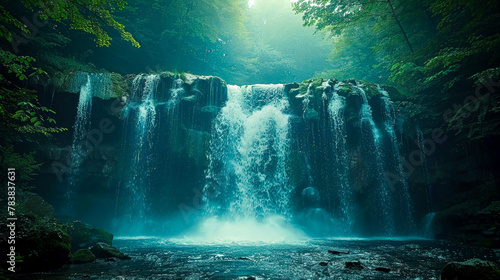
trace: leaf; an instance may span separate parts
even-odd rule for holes
[[[33,123],[37,121],[39,119],[36,117],[32,117],[34,118],[31,118],[30,122]]]
[[[37,127],[41,125],[42,123],[43,122],[39,121],[35,123],[34,126],[35,127]]]

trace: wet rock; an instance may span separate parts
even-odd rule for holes
[[[101,242],[99,242],[90,249],[92,253],[97,257],[95,258],[100,258],[104,259],[109,258],[115,257],[114,258],[126,260],[131,258],[121,252],[116,248],[108,244]]]
[[[53,220],[45,220],[43,221],[38,221],[35,223],[37,227],[28,232],[27,235],[20,238],[23,242],[21,246],[16,246],[20,254],[27,256],[24,262],[24,266],[27,270],[34,271],[44,271],[58,268],[68,261],[70,257],[71,238],[60,225]]]
[[[492,262],[478,259],[473,259],[462,262],[456,262],[448,263],[443,269],[441,273],[441,280],[451,280],[455,279],[466,280],[493,280],[500,279],[500,267],[496,264]]]
[[[289,83],[284,85],[284,91],[285,93],[289,93],[290,90],[295,88],[299,88],[299,84],[295,82],[291,83]]]
[[[346,97],[350,95],[353,90],[353,86],[348,83],[342,82],[340,82],[336,84],[336,86],[337,94],[341,96]]]
[[[391,86],[385,85],[381,85],[381,88],[387,92],[390,97],[392,101],[406,101],[408,98],[404,95],[400,93],[397,89]]]
[[[333,87],[338,81],[336,78],[331,78],[328,80],[328,84]]]
[[[304,111],[303,117],[307,120],[319,120],[319,114],[316,110],[312,109],[307,109],[305,113]]]
[[[391,270],[391,269],[383,267],[376,267],[375,270],[381,272],[389,273]]]
[[[220,111],[221,107],[220,107],[209,105],[210,106],[205,106],[200,109],[200,112],[205,114],[209,117],[215,117],[218,113]]]
[[[113,235],[107,232],[102,229],[82,222],[77,220],[67,224],[67,230],[71,238],[71,248],[73,252],[75,252],[80,249],[87,249],[92,246],[100,242],[111,244],[113,239]]]
[[[365,267],[360,263],[362,262],[357,261],[353,261],[355,262],[345,262],[345,267],[346,269],[357,270],[361,270]]]
[[[88,249],[79,249],[72,255],[70,261],[75,264],[91,263],[95,261],[96,259],[95,255]]]
[[[328,250],[328,253],[335,255],[345,254],[349,254],[351,252],[347,251],[342,251],[332,250]]]
[[[52,218],[54,214],[54,210],[53,206],[46,202],[43,198],[36,194],[29,192],[25,192],[20,195],[19,202],[20,207],[22,207],[20,211],[37,215],[37,216],[42,217]]]

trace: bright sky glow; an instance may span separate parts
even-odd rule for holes
[[[249,0],[248,3],[248,7],[251,8],[255,6],[255,0]],[[293,3],[298,2],[298,0],[291,0],[289,1]]]

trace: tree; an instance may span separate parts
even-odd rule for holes
[[[466,1],[436,0],[418,1],[414,0],[354,1],[337,0],[333,1],[321,0],[300,0],[293,5],[296,13],[303,13],[304,25],[315,25],[318,30],[327,30],[337,42],[335,53],[349,56],[349,50],[355,45],[362,45],[365,53],[374,52],[374,62],[365,66],[366,71],[376,72],[382,70],[390,73],[386,81],[401,86],[402,92],[413,93],[422,92],[430,87],[444,92],[454,86],[458,81],[465,80],[487,69],[498,67],[498,53],[494,51],[500,46],[498,12],[499,4],[494,1]],[[361,30],[361,26],[369,26],[368,32],[355,32]],[[406,44],[406,49],[402,48]]]
[[[36,92],[26,87],[27,78],[48,75],[45,71],[36,66],[37,61],[33,56],[19,55],[19,46],[30,41],[39,32],[38,28],[51,20],[57,22],[69,22],[70,29],[80,30],[94,36],[97,46],[109,46],[112,39],[104,28],[110,27],[119,33],[122,39],[130,42],[134,47],[139,47],[139,43],[125,30],[124,25],[116,21],[113,17],[114,11],[123,9],[127,3],[122,0],[74,0],[70,1],[62,0],[21,0],[20,4],[12,2],[0,5],[0,131],[2,136],[0,140],[0,162],[3,171],[7,168],[18,167],[22,170],[21,175],[23,179],[29,180],[39,166],[34,160],[34,153],[16,153],[13,143],[37,140],[30,135],[39,133],[49,136],[53,133],[61,132],[68,129],[53,126],[57,123],[52,117],[56,112],[39,104]],[[31,21],[24,17],[28,10],[35,13]],[[12,47],[14,52],[8,51],[6,47]]]

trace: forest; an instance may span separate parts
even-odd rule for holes
[[[387,279],[500,279],[499,253],[500,247],[500,96],[500,2],[489,0],[143,0],[21,0],[0,2],[0,162],[2,178],[1,219],[17,218],[15,230],[4,225],[0,230],[3,268],[0,279],[54,279],[65,276],[128,279],[320,279],[332,277]],[[200,256],[198,264],[184,254]]]

